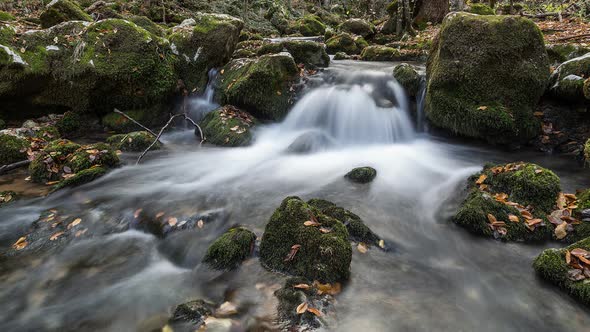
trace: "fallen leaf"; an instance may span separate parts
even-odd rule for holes
[[[554,232],[557,239],[560,240],[566,237],[567,236],[567,232],[566,227],[567,227],[567,223],[564,222],[556,227]]]
[[[329,233],[333,230],[332,229],[324,227],[320,227],[320,232],[325,233],[323,234]]]
[[[142,211],[141,207],[140,209],[137,209],[134,213],[134,218],[137,219]]]
[[[578,257],[587,257],[589,254],[589,252],[583,249],[579,248],[576,248],[571,251],[571,255]]]
[[[158,212],[155,217],[157,219],[158,219],[166,214],[164,213],[166,212]]]
[[[382,240],[379,240],[378,244],[380,248],[385,249],[385,244],[384,240],[380,239]]]
[[[83,220],[80,218],[76,218],[75,220],[70,223],[67,227],[67,229],[72,229],[70,228],[77,226],[75,225],[81,224],[79,223]]]
[[[50,241],[52,241],[57,240],[60,236],[64,234],[64,232],[62,231],[60,232],[55,233],[49,237]]]
[[[16,250],[21,250],[27,246],[28,244],[28,242],[26,240],[26,235],[25,237],[21,237],[11,246]]]
[[[486,179],[487,179],[487,175],[485,174],[481,174],[478,179],[477,178],[476,184],[479,185],[483,184]]]
[[[519,218],[516,215],[510,214],[509,213],[508,217],[511,222],[519,223],[517,222],[519,222]]]
[[[308,308],[308,306],[307,302],[304,302],[297,306],[296,310],[297,314],[302,314],[306,312]]]
[[[566,264],[568,264],[569,265],[571,261],[571,254],[569,250],[566,250],[565,253]]]
[[[304,224],[304,226],[320,226],[320,224],[316,222],[312,221],[305,221]]]
[[[285,262],[290,261],[292,261],[294,258],[299,249],[300,249],[301,245],[297,244],[296,244],[292,246],[290,251],[286,258],[284,260]]]
[[[360,253],[364,254],[368,251],[367,247],[365,243],[362,242],[357,245],[357,249]]]
[[[201,229],[202,227],[203,229],[204,223],[202,219],[197,222],[197,227]]]
[[[228,301],[226,301],[216,310],[215,314],[218,316],[229,316],[238,313],[236,305]]]
[[[497,222],[497,220],[495,216],[489,213],[487,214],[487,218],[489,222],[489,223],[494,224],[492,223]]]
[[[169,222],[167,223],[171,226],[175,226],[176,225],[178,221],[177,218],[173,217],[170,217],[167,222]]]
[[[533,172],[535,172],[535,174],[539,174],[543,172],[543,170],[541,169],[537,169]]]
[[[297,284],[293,286],[293,288],[302,289],[309,289],[311,286],[307,284]]]
[[[314,280],[313,286],[316,288],[319,295],[327,294],[332,295],[336,295],[340,293],[341,291],[341,284],[339,283],[334,283],[333,285],[329,283],[323,284],[316,280],[315,282]]]
[[[313,314],[318,317],[322,316],[321,315],[321,313],[318,309],[314,308],[308,308],[307,311],[311,312]]]
[[[486,110],[489,108],[486,106],[480,106],[479,105],[478,110]]]
[[[75,234],[75,237],[78,237],[86,233],[88,229],[86,227],[85,229],[77,231]]]

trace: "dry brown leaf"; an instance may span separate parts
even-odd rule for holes
[[[571,254],[569,250],[566,250],[565,253],[566,264],[568,264],[569,265],[571,261]]]
[[[479,185],[483,184],[486,179],[487,179],[487,175],[485,174],[481,174],[478,179],[477,178],[476,184]]]
[[[318,309],[314,308],[308,308],[307,311],[311,312],[313,314],[318,317],[322,316],[321,315],[321,313]]]
[[[52,241],[57,240],[60,236],[64,234],[64,232],[62,231],[60,232],[55,233],[49,237],[50,241]]]
[[[71,228],[76,226],[83,220],[80,218],[76,218],[75,220],[70,223],[67,227],[67,229],[71,229]]]
[[[314,221],[309,220],[304,222],[304,226],[311,226],[316,227],[314,226],[318,226],[322,225]]]
[[[566,198],[564,194],[565,193],[560,192],[556,202],[557,206],[558,209],[561,210],[565,208],[566,204]]]
[[[571,251],[571,253],[572,255],[577,257],[588,256],[590,253],[584,249],[580,248],[576,248]]]
[[[516,215],[510,214],[509,213],[508,217],[511,222],[519,223],[517,222],[519,222],[519,218]]]
[[[368,250],[368,249],[365,243],[362,242],[357,245],[357,249],[360,253],[365,254]]]
[[[492,223],[497,222],[497,220],[495,216],[489,213],[487,214],[487,218],[489,222],[489,223],[494,224]]]
[[[296,310],[297,314],[302,314],[306,312],[308,308],[308,306],[307,302],[304,302],[297,306]]]
[[[302,289],[309,289],[311,286],[307,284],[303,284],[303,283],[301,284],[297,284],[293,286],[293,288]]]
[[[556,238],[560,240],[566,237],[567,236],[567,232],[566,227],[567,227],[567,223],[563,222],[563,223],[557,226],[554,231]]]
[[[11,246],[16,250],[21,250],[25,248],[28,244],[28,243],[26,240],[26,236],[22,237],[21,237]]]
[[[324,227],[320,227],[320,231],[325,234],[328,233],[329,233],[333,230],[332,229]]]

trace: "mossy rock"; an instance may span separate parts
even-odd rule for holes
[[[526,163],[512,163],[504,165],[487,165],[483,171],[470,177],[468,188],[469,193],[466,199],[462,203],[453,219],[454,222],[476,234],[495,237],[510,241],[541,241],[551,239],[553,234],[554,227],[547,219],[547,213],[552,212],[561,189],[559,178],[551,171],[534,164]],[[496,200],[493,195],[502,193],[507,194],[507,201],[514,202],[526,207],[531,205],[533,212],[533,217],[543,219],[541,226],[532,231],[526,228],[522,215],[515,207]],[[507,233],[504,235],[491,228],[487,214],[493,215],[499,221],[505,221]],[[508,217],[509,213],[519,218],[519,222],[510,221]],[[478,185],[487,186],[485,191],[480,189]],[[483,178],[479,185],[475,182]]]
[[[349,235],[345,226],[339,221],[324,214],[318,209],[306,203],[297,197],[286,197],[280,206],[273,214],[265,229],[260,246],[260,257],[263,264],[270,269],[288,273],[297,276],[301,276],[311,280],[318,280],[322,282],[334,282],[346,280],[350,277],[350,266],[352,255],[352,250],[348,239]],[[305,226],[304,222],[310,220],[312,213],[322,227]],[[326,234],[321,229],[330,230]]]
[[[364,61],[397,61],[402,59],[402,55],[399,49],[380,45],[374,45],[366,47],[362,50],[361,55],[361,59]]]
[[[495,15],[494,11],[489,5],[480,3],[474,3],[472,4],[471,4],[469,9],[468,12],[479,15]]]
[[[52,0],[46,7],[45,11],[40,16],[41,24],[42,28],[49,28],[62,22],[71,21],[85,21],[92,22],[93,20],[91,16],[87,14],[79,7],[77,3],[66,0]]]
[[[213,314],[215,307],[213,304],[206,302],[202,300],[196,300],[178,305],[174,310],[173,314],[169,321],[172,325],[177,324],[191,324],[191,328],[197,328],[197,329],[205,323],[205,319]]]
[[[6,165],[25,160],[27,159],[27,150],[31,144],[27,140],[14,136],[6,134],[0,134],[0,165]]]
[[[377,175],[377,171],[374,168],[366,166],[368,167],[359,167],[353,169],[344,176],[347,179],[353,182],[360,183],[368,183],[373,181]]]
[[[326,27],[319,17],[312,15],[306,15],[298,21],[298,31],[304,36],[321,36],[325,34]]]
[[[8,21],[6,22],[14,21],[15,19],[15,17],[10,13],[4,11],[0,11],[0,21]]]
[[[82,127],[82,121],[80,115],[74,112],[69,111],[69,112],[64,113],[62,117],[56,122],[56,126],[62,136],[68,137],[72,137],[80,134]]]
[[[248,229],[241,227],[235,227],[230,229],[223,234],[214,242],[210,245],[204,258],[203,261],[215,269],[222,270],[229,270],[237,268],[242,262],[252,254],[256,239],[256,235]]]
[[[406,63],[402,63],[394,67],[393,71],[393,75],[397,82],[405,89],[409,96],[417,96],[421,88],[422,82],[422,78],[418,72],[414,68],[414,67]]]
[[[572,102],[584,102],[586,99],[584,95],[584,84],[585,80],[581,77],[576,75],[568,75],[552,86],[550,90],[552,96],[559,99]]]
[[[219,96],[220,104],[231,104],[246,110],[258,119],[265,119],[280,120],[285,116],[292,102],[293,93],[290,88],[299,78],[299,70],[291,55],[286,52],[272,55],[264,55],[255,59],[237,59],[232,61],[224,67],[219,89]]]
[[[0,207],[2,207],[10,203],[14,202],[17,198],[18,197],[15,191],[0,191]]]
[[[320,199],[311,199],[306,203],[318,209],[323,213],[328,216],[336,219],[346,226],[351,240],[364,243],[371,245],[379,245],[380,238],[369,228],[359,216],[350,211],[338,206],[335,204],[326,200]]]
[[[590,100],[590,78],[585,80],[583,88],[584,95],[586,99]]]
[[[368,46],[367,42],[361,37],[354,37],[347,33],[340,33],[326,41],[326,47],[328,54],[335,54],[339,52],[343,52],[349,55],[353,55],[360,54],[363,49]]]
[[[590,52],[590,47],[580,45],[576,44],[553,44],[548,46],[547,44],[546,49],[551,63],[555,63],[560,64],[564,62],[581,56],[585,54]]]
[[[61,181],[52,188],[53,191],[61,189],[68,187],[73,187],[88,183],[93,181],[107,174],[109,168],[101,166],[91,167],[91,168],[80,171],[73,176],[68,178]]]
[[[527,18],[508,16],[483,16],[466,13],[452,13],[446,17],[439,33],[433,43],[427,65],[428,84],[425,105],[426,113],[432,125],[447,129],[457,134],[486,140],[493,143],[518,145],[538,135],[540,128],[539,121],[533,116],[533,109],[543,93],[548,82],[549,65],[542,34],[537,26]]]
[[[576,248],[580,248],[586,250],[590,250],[590,238],[586,238],[563,249],[546,249],[534,260],[533,267],[538,275],[542,278],[558,287],[584,305],[590,306],[590,284],[587,280],[575,281],[568,278],[568,271],[571,269],[566,262],[565,254],[566,250],[570,251]]]
[[[127,118],[117,113],[111,112],[104,116],[101,121],[104,126],[109,130],[119,133],[127,133],[136,131],[142,127],[140,127]],[[160,108],[156,106],[157,107],[152,108],[132,110],[126,111],[125,114],[146,126],[154,126],[165,122],[164,115],[160,112]]]
[[[0,119],[0,130],[2,130],[6,128],[6,124],[4,120]]]
[[[574,101],[582,102],[586,100],[584,89],[584,80],[590,76],[590,52],[584,55],[567,61],[563,63],[555,69],[551,76],[551,94],[555,97],[570,101]]]
[[[165,32],[163,28],[159,25],[155,23],[151,20],[145,16],[131,16],[126,19],[132,22],[146,30],[152,34],[156,36],[163,37],[165,37]]]
[[[33,182],[42,183],[49,181],[53,181],[60,180],[63,173],[63,164],[69,155],[81,148],[82,147],[78,144],[66,139],[59,139],[49,142],[39,154],[34,159],[29,166],[29,172],[33,181]]]
[[[339,26],[339,30],[343,32],[350,33],[350,34],[362,36],[363,38],[372,37],[375,33],[375,29],[374,25],[369,22],[362,19],[352,18],[354,19],[349,19],[344,22]]]
[[[43,140],[44,141],[49,141],[57,139],[61,137],[61,135],[58,129],[54,126],[43,126],[41,127],[35,128],[33,129],[34,135],[35,137]]]
[[[228,105],[208,113],[200,123],[202,129],[208,143],[223,146],[229,146],[234,147],[247,145],[251,142],[252,138],[251,128],[259,122],[253,116],[232,106]]]
[[[69,167],[73,173],[77,173],[83,170],[88,169],[96,165],[108,167],[116,167],[119,163],[119,159],[117,155],[110,145],[103,143],[99,143],[83,146],[79,149],[67,157],[64,165]]]
[[[334,56],[334,60],[345,60],[350,59],[350,56],[343,52],[337,52]]]
[[[140,152],[144,151],[152,144],[155,139],[153,135],[146,131],[138,131],[125,134],[118,134],[110,137],[105,141],[109,144],[114,148],[118,150],[129,152]],[[150,150],[157,150],[161,148],[161,142],[156,142]]]
[[[195,89],[203,91],[207,83],[209,70],[223,66],[230,60],[239,40],[240,33],[244,24],[241,20],[228,15],[199,13],[194,19],[194,24],[183,24],[174,28],[172,33],[169,37],[173,51],[179,58],[176,64],[176,69],[189,91]]]
[[[314,68],[319,67],[325,67],[329,66],[330,59],[328,54],[326,52],[324,45],[320,43],[311,41],[296,41],[286,41],[279,43],[271,43],[264,45],[258,49],[258,55],[271,54],[279,53],[285,50],[292,55],[296,63],[301,63],[308,67]]]

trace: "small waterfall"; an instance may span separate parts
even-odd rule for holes
[[[218,75],[218,70],[214,68],[208,72],[208,82],[205,91],[200,95],[196,97],[190,99],[188,105],[188,113],[193,120],[198,121],[202,119],[206,114],[220,106],[214,101],[215,85],[217,81]]]
[[[421,81],[420,89],[416,97],[416,127],[418,132],[426,132],[428,128],[427,129],[427,124],[426,120],[424,107],[426,94],[426,81],[424,77]]]

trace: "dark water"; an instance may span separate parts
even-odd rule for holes
[[[228,299],[246,309],[235,320],[242,328],[256,321],[272,320],[276,303],[271,292],[284,282],[285,277],[263,269],[256,258],[247,260],[239,270],[223,273],[210,270],[200,262],[209,244],[232,224],[245,224],[260,237],[269,218],[282,199],[289,195],[326,198],[356,213],[393,249],[387,252],[373,249],[362,255],[354,248],[351,279],[336,300],[337,320],[330,328],[339,331],[524,331],[579,331],[590,327],[590,313],[552,287],[537,279],[531,267],[532,260],[545,247],[503,242],[474,237],[449,222],[466,179],[486,162],[531,161],[552,169],[561,177],[564,190],[569,191],[590,186],[590,177],[571,158],[550,156],[534,152],[512,152],[411,132],[401,135],[384,135],[382,125],[395,127],[407,121],[399,114],[385,121],[378,112],[406,112],[398,99],[397,106],[368,102],[356,106],[353,101],[376,95],[381,79],[375,72],[389,73],[393,65],[337,62],[326,75],[349,75],[354,71],[371,71],[379,79],[365,82],[363,89],[351,88],[350,80],[334,83],[347,90],[350,103],[342,103],[342,114],[313,122],[309,117],[337,102],[320,96],[302,101],[309,105],[299,119],[260,129],[253,147],[230,149],[189,146],[191,132],[169,134],[169,151],[155,153],[141,166],[126,166],[84,187],[62,191],[43,199],[18,203],[0,210],[0,249],[8,249],[43,211],[55,208],[70,218],[79,217],[91,236],[82,236],[55,250],[40,250],[18,260],[4,261],[0,274],[0,331],[144,331],[163,324],[175,305],[199,297],[218,303]],[[138,208],[183,219],[209,210],[224,211],[224,216],[193,230],[177,232],[162,239],[137,230],[123,231]],[[355,144],[343,133],[335,146],[307,155],[285,154],[287,148],[303,131],[301,123],[310,123],[314,130],[329,131],[339,128],[364,128],[363,140]],[[375,182],[364,186],[347,183],[342,177],[351,168],[367,164],[379,170]],[[356,112],[364,112],[368,117],[358,117]]]

